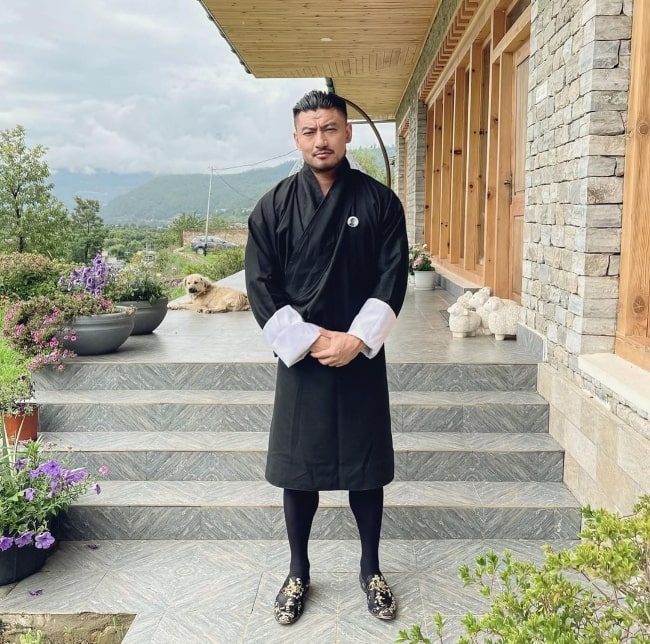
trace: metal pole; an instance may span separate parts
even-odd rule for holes
[[[343,97],[341,97],[347,104],[358,111],[372,129],[379,143],[384,162],[386,174],[386,186],[391,187],[392,181],[389,161],[386,149],[380,134],[372,120],[366,112],[357,105],[348,99]]]
[[[206,251],[207,249],[207,245],[208,229],[209,223],[210,203],[211,195],[212,177],[214,168],[210,166],[210,172],[209,189],[207,206],[206,217],[205,233],[205,237]]]

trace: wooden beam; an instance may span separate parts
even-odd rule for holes
[[[464,188],[466,153],[465,155],[467,110],[466,71],[465,67],[458,67],[455,72],[454,81],[453,128],[450,183],[451,187],[449,255],[450,261],[454,264],[459,263],[463,252],[461,246],[464,235]]]
[[[506,53],[501,56],[499,80],[499,117],[496,186],[496,209],[495,252],[496,266],[494,288],[495,295],[508,299],[510,295],[510,219],[510,203],[511,188],[503,183],[508,179],[512,180],[511,158],[511,151],[513,132],[513,91],[514,71],[513,54]]]
[[[650,164],[650,95],[647,90],[650,85],[650,59],[647,54],[650,38],[650,4],[646,2],[636,2],[633,15],[631,59],[631,76],[628,107],[628,140],[626,152],[623,202],[619,307],[615,347],[615,351],[624,358],[650,370],[650,182],[647,177]]]
[[[440,253],[440,200],[442,181],[442,134],[443,112],[443,99],[439,98],[434,104],[433,121],[433,171],[431,179],[432,189],[432,201],[431,234],[430,240],[426,242],[434,255],[439,257]]]
[[[498,64],[491,64],[489,88],[489,125],[487,135],[487,158],[485,206],[485,231],[484,238],[485,260],[484,265],[485,285],[491,287],[494,291],[494,286],[496,279],[496,223],[498,183],[497,161],[498,157],[499,113],[499,88],[500,68]]]
[[[432,216],[433,180],[433,172],[434,150],[433,144],[434,134],[434,107],[427,109],[426,136],[425,171],[425,193],[424,216],[424,228],[423,233],[425,242],[431,251],[432,246],[431,241]]]
[[[476,266],[478,243],[477,229],[478,223],[480,194],[479,189],[480,184],[481,104],[481,90],[483,57],[481,44],[476,42],[471,49],[469,71],[470,77],[468,97],[469,117],[467,132],[467,155],[465,185],[465,230],[463,266],[468,270],[474,270]]]
[[[453,127],[454,86],[451,82],[445,90],[443,101],[441,179],[440,206],[440,228],[439,255],[440,259],[447,259],[449,252],[449,233],[451,198],[451,183]]]
[[[512,53],[521,47],[529,38],[530,34],[531,6],[528,6],[515,22],[501,38],[496,46],[492,49],[492,62],[496,61],[502,54],[507,52]]]

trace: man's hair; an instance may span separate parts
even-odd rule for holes
[[[321,109],[335,109],[342,113],[347,121],[347,108],[345,100],[336,94],[331,92],[326,92],[319,90],[312,90],[303,96],[293,107],[293,113],[294,121],[300,112],[313,111]]]

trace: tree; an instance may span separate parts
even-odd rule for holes
[[[7,251],[49,253],[54,250],[57,255],[61,255],[53,241],[66,235],[67,221],[67,211],[61,202],[52,195],[53,183],[46,183],[50,172],[47,164],[43,159],[47,149],[40,144],[30,149],[25,142],[25,129],[18,124],[15,128],[0,131],[0,229],[2,233],[0,240],[0,249]]]
[[[201,229],[204,225],[204,219],[195,213],[191,214],[183,213],[176,216],[169,225],[169,227],[177,236],[179,248],[183,246],[183,235],[184,231]]]
[[[107,232],[102,219],[99,215],[100,205],[98,201],[93,199],[86,199],[75,196],[75,207],[71,215],[73,227],[73,243],[72,252],[73,260],[88,264],[90,260],[102,251]]]
[[[350,153],[364,169],[366,173],[381,182],[385,184],[386,180],[386,172],[383,161],[380,162],[381,156],[379,150],[375,148],[357,148],[350,150]]]

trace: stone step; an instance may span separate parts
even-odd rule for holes
[[[100,495],[89,493],[73,505],[64,519],[62,538],[70,540],[115,539],[285,539],[285,530],[282,503],[282,491],[263,482],[249,481],[106,481]],[[433,482],[409,481],[393,483],[386,487],[382,536],[386,539],[501,539],[574,539],[579,532],[581,520],[579,505],[561,482]],[[358,539],[358,533],[347,503],[347,492],[321,492],[319,509],[311,532],[314,539]]]
[[[151,432],[186,431],[224,432],[229,431],[267,431],[271,420],[273,391],[196,390],[46,390],[37,392],[37,400],[40,404],[40,431],[86,432],[109,431],[147,431]],[[461,432],[478,433],[489,432],[540,433],[548,430],[548,403],[534,391],[435,391],[431,392],[397,391],[391,394],[391,413],[393,430],[397,432]]]
[[[263,480],[266,460],[268,432],[211,433],[207,432],[66,432],[43,433],[44,440],[51,443],[58,456],[70,451],[70,465],[96,471],[103,465],[110,467],[110,480],[183,481]],[[563,472],[563,451],[549,434],[503,434],[427,433],[394,433],[396,480],[477,481],[561,481]]]
[[[116,353],[117,357],[99,356],[92,358],[76,358],[67,364],[63,370],[44,369],[36,375],[36,391],[75,389],[82,383],[84,389],[114,390],[133,389],[191,390],[196,389],[236,390],[274,390],[276,366],[274,362],[259,363],[167,363],[127,362],[123,356]],[[536,387],[537,364],[505,364],[389,363],[387,368],[390,391],[534,391]]]

